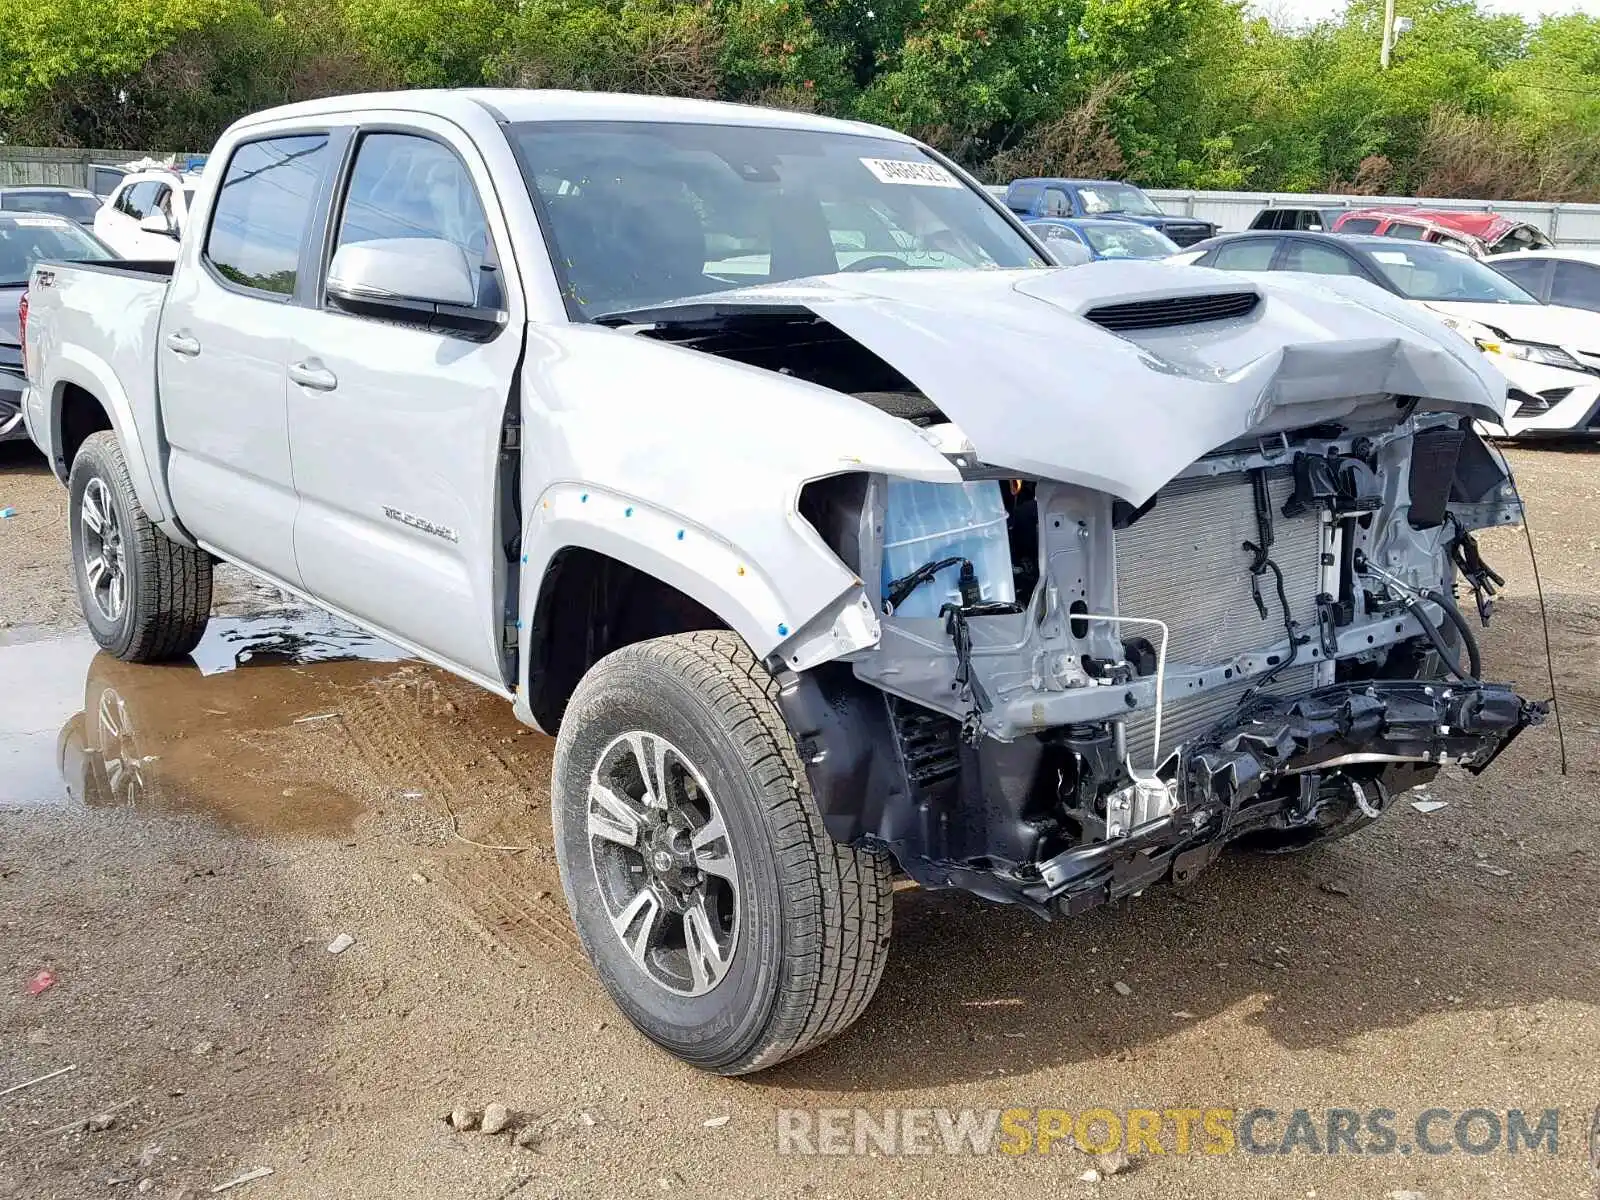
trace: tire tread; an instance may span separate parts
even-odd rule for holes
[[[640,642],[614,652],[589,672],[580,691],[630,677],[641,668],[667,669],[716,714],[717,722],[739,751],[759,795],[784,898],[785,952],[781,983],[770,1018],[757,1041],[736,1061],[714,1067],[726,1075],[762,1070],[821,1045],[857,1021],[875,993],[887,963],[892,923],[891,862],[882,854],[836,843],[828,834],[812,797],[792,736],[777,705],[778,684],[737,635],[727,631],[699,631]]]
[[[147,663],[166,661],[186,655],[199,643],[209,619],[212,604],[213,566],[209,553],[171,541],[148,517],[137,499],[119,440],[113,431],[98,431],[86,439],[73,463],[74,474],[81,468],[99,473],[117,494],[130,520],[123,536],[136,544],[131,559],[138,564],[137,574],[129,580],[128,604],[132,606],[132,621],[114,655],[125,661]]]

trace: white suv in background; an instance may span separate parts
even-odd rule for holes
[[[129,174],[116,187],[96,215],[93,228],[96,235],[126,259],[172,261],[178,256],[179,238],[187,220],[198,178],[169,170],[149,170]]]

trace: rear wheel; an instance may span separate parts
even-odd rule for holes
[[[185,547],[169,539],[148,519],[133,489],[120,443],[112,431],[99,431],[86,439],[74,460],[69,479],[69,514],[75,574],[82,612],[96,642],[115,657],[132,662],[158,662],[187,655],[198,643],[209,618],[212,594],[212,562],[206,552]]]
[[[569,908],[600,979],[625,1015],[649,1038],[692,1065],[730,1075],[760,1070],[816,1046],[849,1026],[866,1009],[888,958],[892,896],[888,859],[832,842],[815,809],[789,732],[775,704],[776,684],[735,634],[703,631],[638,643],[604,658],[582,679],[563,717],[554,772],[553,807],[557,852]]]

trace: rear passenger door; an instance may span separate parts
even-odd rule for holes
[[[300,584],[292,543],[296,500],[290,462],[286,402],[286,374],[296,295],[304,293],[311,232],[329,186],[337,134],[313,128],[238,143],[225,166],[205,227],[184,242],[163,313],[156,355],[165,432],[171,447],[168,476],[177,511],[191,534],[212,548],[292,587]]]
[[[289,350],[289,428],[300,507],[293,540],[306,591],[417,651],[503,692],[507,676],[504,657],[509,525],[502,520],[502,432],[517,373],[524,322],[522,293],[488,168],[474,147],[447,123],[415,114],[394,114],[393,122],[368,127],[356,137],[331,214],[328,242],[315,301],[298,312]],[[326,292],[327,266],[343,247],[390,239],[430,239],[460,250],[476,277],[479,304],[507,314],[497,332],[471,336],[430,328],[428,318],[378,317],[343,307]]]

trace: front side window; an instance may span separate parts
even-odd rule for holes
[[[1528,258],[1520,260],[1492,261],[1488,265],[1536,297],[1542,294],[1552,264],[1550,260],[1541,258]]]
[[[1072,211],[1070,201],[1065,193],[1057,188],[1046,188],[1044,195],[1043,216],[1060,217],[1070,216]]]
[[[426,238],[446,241],[459,248],[480,284],[480,302],[489,307],[500,307],[485,212],[465,166],[448,147],[425,137],[399,133],[373,133],[361,138],[338,227],[336,246],[377,240]]]
[[[1208,265],[1222,270],[1264,271],[1269,269],[1280,243],[1280,239],[1247,239],[1226,244],[1218,248],[1213,259]]]
[[[1537,300],[1510,280],[1477,260],[1454,250],[1425,243],[1372,249],[1371,258],[1378,269],[1403,297],[1421,301],[1458,301],[1513,304],[1538,304]]]
[[[313,134],[279,137],[244,144],[235,149],[217,193],[203,258],[223,279],[242,287],[277,295],[294,293],[301,247],[310,224],[313,201],[327,158],[327,135]]]
[[[160,186],[159,182],[147,180],[130,185],[124,190],[116,208],[137,221],[148,215],[153,207]]]
[[[985,198],[914,144],[870,135],[738,126],[640,122],[535,122],[507,128],[536,204],[572,315],[590,319],[735,287],[850,271],[1043,267],[1037,251]]]

